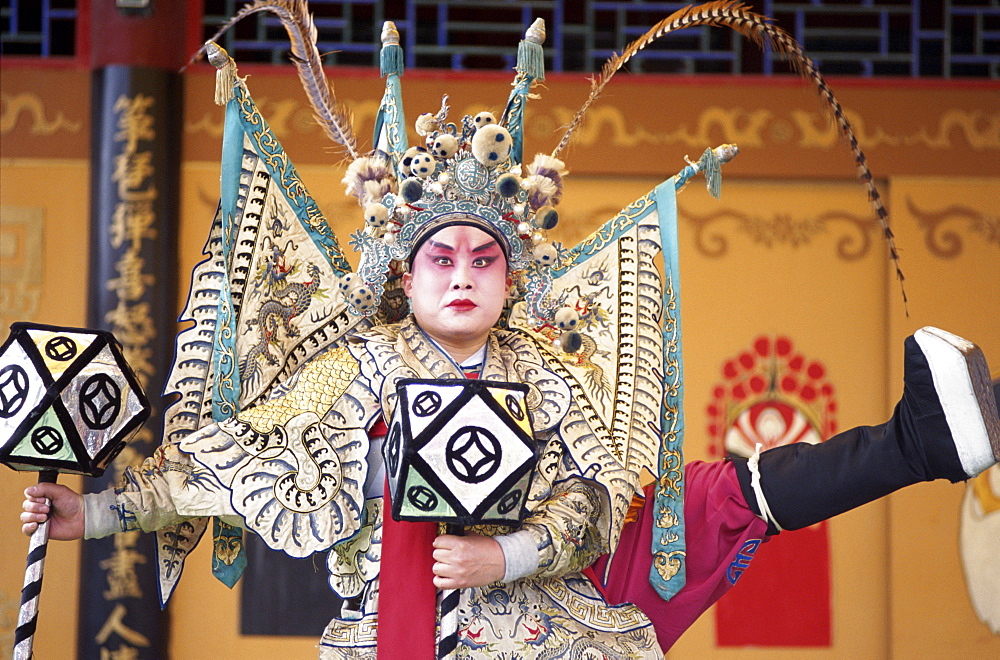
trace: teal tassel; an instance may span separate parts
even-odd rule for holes
[[[542,45],[525,39],[520,41],[518,48],[517,63],[516,69],[520,72],[535,80],[544,81],[544,53]]]
[[[241,577],[247,566],[247,557],[243,542],[243,533],[241,529],[224,522],[218,517],[213,517],[213,544],[214,554],[212,562],[212,571],[214,576],[231,589]]]
[[[721,194],[721,162],[718,157],[712,149],[708,147],[699,160],[700,168],[705,177],[707,189],[714,198],[718,199]]]
[[[380,68],[382,77],[390,75],[402,75],[404,68],[403,49],[398,43],[383,45],[380,52]]]

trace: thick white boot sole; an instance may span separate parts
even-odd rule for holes
[[[934,386],[951,432],[962,467],[969,477],[973,477],[1000,461],[1000,420],[993,392],[989,370],[984,354],[974,343],[940,329],[928,326],[914,332],[914,338],[926,358],[932,374]]]

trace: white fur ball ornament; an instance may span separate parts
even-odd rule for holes
[[[436,137],[432,146],[431,153],[436,157],[440,159],[447,159],[453,157],[458,151],[458,139],[453,135],[445,133]]]
[[[535,246],[533,253],[533,259],[535,263],[541,266],[547,266],[549,267],[554,266],[558,258],[558,253],[555,247],[550,243],[542,243]]]
[[[428,113],[424,113],[419,115],[415,123],[415,129],[418,135],[422,136],[426,136],[436,130],[437,130],[438,124],[437,120],[434,114]]]
[[[352,272],[353,273],[347,273],[341,276],[338,281],[338,290],[346,296],[347,293],[355,284],[360,283],[360,279],[358,275]]]
[[[477,161],[488,168],[492,168],[504,163],[508,160],[513,146],[513,141],[511,136],[505,128],[492,124],[477,130],[472,139],[472,152]]]
[[[580,320],[579,313],[574,309],[570,307],[561,307],[556,313],[554,317],[554,322],[559,329],[565,331],[571,331],[576,330]]]
[[[473,121],[477,129],[480,129],[491,124],[496,124],[496,119],[492,112],[484,111],[477,114],[473,119]]]
[[[405,151],[399,162],[399,171],[405,176],[411,176],[411,164],[414,157],[421,153],[427,153],[427,148],[420,146],[412,146]]]
[[[436,159],[429,153],[424,152],[415,155],[410,162],[410,170],[412,175],[421,178],[427,178],[433,175],[436,167]]]
[[[368,226],[376,229],[384,227],[388,223],[389,214],[388,209],[381,204],[375,203],[366,206],[364,210],[365,221]]]

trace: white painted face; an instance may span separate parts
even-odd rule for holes
[[[453,225],[436,232],[422,244],[413,260],[410,272],[403,275],[404,292],[410,299],[411,308],[419,326],[454,357],[463,359],[477,350],[485,343],[490,330],[499,319],[510,285],[504,253],[494,237],[478,228],[465,225]]]

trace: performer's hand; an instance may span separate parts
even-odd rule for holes
[[[49,538],[56,540],[73,540],[82,538],[84,531],[84,510],[83,497],[64,485],[49,483],[42,483],[27,487],[24,492],[26,498],[23,504],[23,511],[20,515],[23,533],[30,535],[51,515],[51,521],[49,527]]]
[[[434,585],[439,589],[453,589],[484,586],[503,578],[506,567],[503,552],[498,542],[491,538],[475,534],[469,534],[464,536],[446,535],[438,536],[433,543],[433,560]]]

